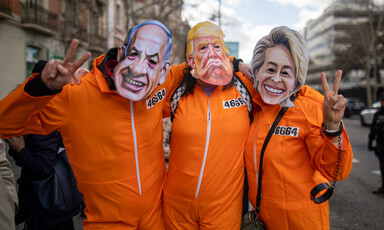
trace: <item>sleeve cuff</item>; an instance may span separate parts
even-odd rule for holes
[[[41,74],[39,73],[38,75],[31,79],[27,82],[24,89],[26,93],[27,93],[32,96],[36,97],[43,96],[54,95],[59,93],[63,90],[62,89],[58,90],[54,90],[50,89],[43,83],[41,78]]]
[[[54,95],[61,92],[61,88],[60,90],[52,90],[50,89],[42,82],[41,75],[42,72],[48,62],[49,61],[41,60],[40,61],[36,63],[34,67],[33,66],[32,74],[34,74],[39,73],[35,77],[30,79],[26,84],[24,89],[26,93],[30,95],[35,97],[44,96]]]

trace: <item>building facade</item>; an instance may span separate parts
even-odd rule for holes
[[[369,0],[335,0],[330,6],[326,8],[321,16],[316,19],[309,21],[306,25],[304,33],[309,49],[310,61],[307,79],[307,84],[321,91],[320,73],[325,72],[328,77],[333,77],[338,69],[338,67],[334,64],[337,54],[344,51],[350,47],[347,34],[349,29],[354,25],[363,22],[367,20],[367,13],[365,9],[361,7],[364,2]],[[364,71],[357,69],[352,71],[342,78],[343,80],[341,87],[345,89],[348,89],[359,85],[364,78]]]
[[[82,67],[89,68],[93,59],[103,54],[109,48],[122,45],[129,28],[148,19],[156,19],[162,22],[170,29],[173,36],[173,46],[170,60],[177,64],[183,60],[183,52],[180,48],[184,49],[185,38],[189,28],[187,22],[181,21],[182,0],[165,0],[159,1],[147,0],[21,0],[0,0],[0,67],[2,71],[0,78],[0,100],[21,83],[29,76],[34,65],[38,60],[63,59],[73,37],[79,39],[79,45],[75,59],[88,51],[91,52],[91,59]]]

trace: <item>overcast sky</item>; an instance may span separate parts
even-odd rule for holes
[[[239,52],[239,57],[246,62],[250,62],[253,49],[259,39],[270,32],[273,27],[284,25],[301,32],[308,20],[318,17],[329,4],[332,0],[221,0],[221,26],[226,36],[223,40],[228,41],[236,41],[240,43]],[[219,0],[184,0],[185,4],[182,17],[189,22],[192,27],[199,22],[212,19],[212,15],[218,15],[219,4]],[[215,22],[218,26],[217,16]]]

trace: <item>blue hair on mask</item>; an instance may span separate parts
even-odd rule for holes
[[[168,59],[171,50],[172,42],[172,37],[170,32],[166,26],[160,22],[156,20],[150,20],[145,22],[144,22],[132,28],[129,33],[128,37],[128,41],[126,45],[126,50],[125,48],[124,56],[128,55],[127,54],[128,48],[130,45],[133,37],[137,30],[143,26],[148,25],[155,25],[163,29],[167,36],[167,43],[166,52],[163,59],[162,68],[163,68],[165,64]]]

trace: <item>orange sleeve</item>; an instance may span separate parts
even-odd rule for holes
[[[325,178],[331,181],[334,181],[339,155],[338,148],[333,144],[329,138],[323,135],[321,125],[323,121],[323,116],[322,105],[323,97],[320,93],[310,95],[315,99],[304,102],[307,104],[318,104],[318,106],[302,106],[307,108],[305,114],[306,114],[310,129],[308,137],[306,141],[307,147],[312,158],[312,164]],[[338,180],[343,180],[348,176],[352,168],[352,164],[353,154],[351,145],[346,130],[344,129],[342,134],[343,140],[341,150],[340,166]],[[313,93],[307,91],[314,91],[308,87],[302,87],[309,93]]]
[[[48,134],[64,125],[68,117],[68,108],[69,104],[68,87],[64,87],[62,92],[56,95],[33,97],[24,91],[25,85],[37,75],[35,73],[21,85],[3,99],[0,102],[0,137],[6,138],[23,135],[29,133],[44,135]]]
[[[350,173],[352,169],[352,165],[353,155],[352,149],[349,138],[345,129],[344,128],[342,135],[342,143],[340,161],[340,166],[338,178],[337,180],[342,180],[346,178]],[[331,140],[324,135],[324,143],[325,141],[323,161],[326,162],[333,162],[338,161],[338,148],[335,144],[331,142]],[[325,170],[323,171],[328,174],[327,177],[330,181],[334,181],[335,177],[336,170],[337,164],[332,163],[332,164],[323,166]]]
[[[172,95],[174,91],[179,85],[183,78],[184,74],[184,69],[188,67],[187,63],[185,62],[182,63],[178,65],[172,65],[170,71],[167,76],[166,81],[168,87],[167,88],[166,97],[166,102],[164,105],[163,113],[163,117],[170,117],[171,115],[170,106],[170,102]]]

